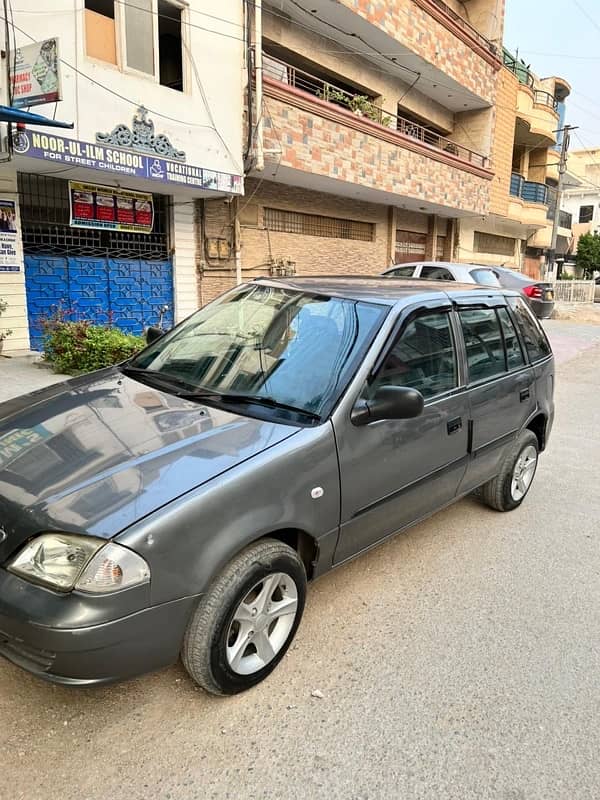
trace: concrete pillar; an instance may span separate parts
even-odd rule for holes
[[[12,209],[12,202],[15,206],[17,234],[15,239],[12,234],[5,234],[7,253],[0,260],[0,296],[9,306],[0,318],[0,330],[12,329],[13,333],[4,340],[3,353],[28,352],[30,345],[25,286],[25,279],[21,224],[17,186],[17,175],[13,164],[3,165],[0,174],[0,200],[8,202],[7,210]],[[16,250],[16,256],[10,256],[10,250]]]
[[[425,261],[434,261],[436,259],[438,228],[438,219],[436,215],[430,215],[428,221],[428,230],[425,251]]]
[[[444,247],[443,258],[444,261],[452,262],[454,258],[457,221],[454,219],[448,219],[447,224],[447,230]]]
[[[184,319],[196,310],[200,305],[198,293],[196,266],[197,261],[196,248],[197,241],[196,236],[194,206],[193,202],[189,202],[189,197],[175,196],[173,200],[172,228],[173,266],[174,294],[174,318],[176,323]]]
[[[388,261],[385,266],[386,269],[395,263],[396,238],[397,218],[397,208],[390,206],[388,210],[388,221],[387,232],[388,236],[387,245],[387,255]]]

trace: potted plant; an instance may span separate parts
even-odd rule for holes
[[[349,101],[349,108],[356,115],[365,117],[384,126],[389,127],[392,117],[385,114],[381,108],[375,105],[373,101],[366,96],[362,95],[356,95]]]
[[[13,333],[11,329],[4,329],[0,328],[0,354],[3,348],[4,340]],[[7,310],[8,306],[7,302],[0,297],[0,316]]]

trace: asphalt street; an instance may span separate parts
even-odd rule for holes
[[[494,513],[474,498],[466,499],[317,582],[310,590],[305,616],[294,645],[273,676],[251,692],[229,699],[214,699],[195,687],[180,666],[121,685],[96,689],[66,689],[42,682],[0,660],[0,799],[5,800],[161,800],[222,799],[289,800],[293,798],[441,800],[596,800],[600,795],[600,556],[598,525],[600,517],[600,329],[563,323],[547,324],[558,360],[555,429],[529,496],[521,508],[509,514]]]

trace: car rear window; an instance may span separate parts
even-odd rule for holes
[[[474,269],[469,272],[477,284],[488,286],[499,287],[500,283],[495,273],[488,269]]]
[[[522,299],[514,297],[508,297],[508,302],[513,311],[520,331],[524,341],[531,362],[535,362],[547,357],[552,353],[551,348],[547,338],[542,328],[535,317],[526,304]]]

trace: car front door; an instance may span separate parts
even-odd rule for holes
[[[497,474],[506,449],[519,433],[536,407],[534,374],[526,359],[512,318],[501,297],[489,298],[487,306],[462,305],[457,310],[465,350],[468,373],[468,393],[471,411],[471,458],[468,469],[460,488],[461,493],[474,489]]]
[[[446,504],[454,497],[466,469],[468,456],[468,401],[463,390],[463,368],[458,356],[451,307],[441,306],[415,312],[406,318],[397,333],[393,335],[374,365],[374,375],[363,387],[359,400],[372,398],[379,387],[389,385],[414,387],[423,394],[425,401],[424,413],[417,418],[404,420],[382,420],[356,427],[346,415],[339,415],[334,421],[341,477],[341,526],[334,562],[339,563]]]

